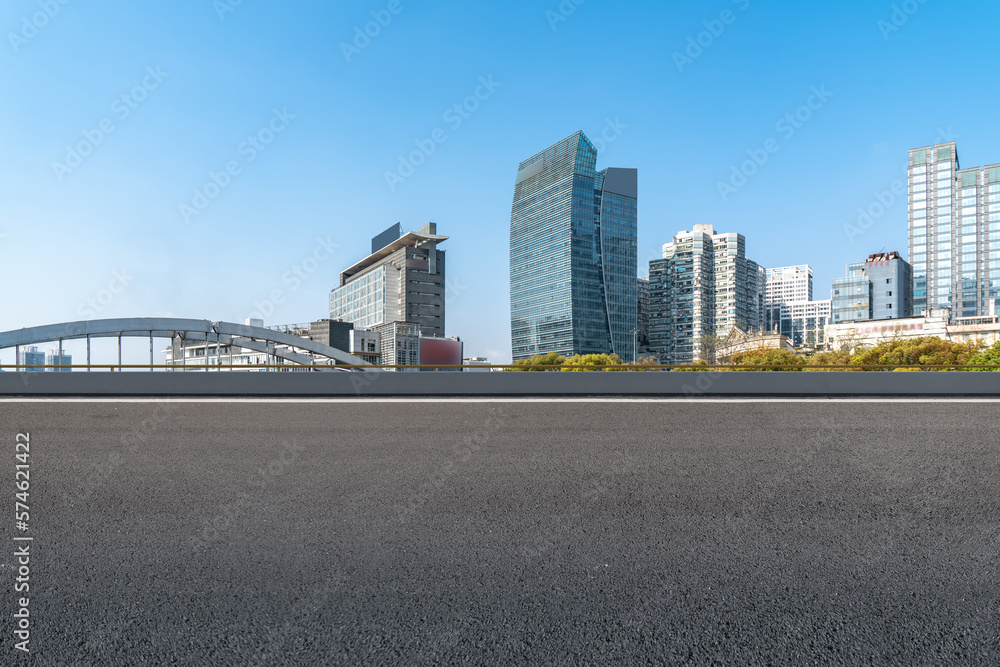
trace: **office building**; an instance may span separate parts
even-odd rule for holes
[[[614,168],[596,171],[597,150],[582,132],[578,132],[520,163],[517,173],[511,215],[510,272],[512,357],[515,361],[551,352],[565,355],[613,352],[626,361],[634,358],[634,339],[637,326],[637,170]]]
[[[330,319],[353,323],[356,328],[370,329],[397,322],[416,324],[423,333],[443,337],[445,333],[445,252],[436,247],[449,238],[437,234],[436,223],[429,223],[418,230],[397,237],[402,228],[397,224],[373,239],[372,247],[381,246],[370,255],[341,273],[338,287],[332,290],[329,299]]]
[[[637,335],[638,353],[648,351],[649,347],[649,287],[650,283],[648,278],[639,278],[637,284]]]
[[[832,300],[823,301],[803,301],[782,303],[770,308],[772,321],[771,330],[788,337],[796,348],[805,348],[817,350],[826,348],[826,327],[832,323]]]
[[[46,357],[45,353],[39,350],[37,346],[28,346],[17,350],[17,364],[19,367],[30,366],[46,366]],[[31,369],[42,371],[47,369],[41,368],[37,369]]]
[[[773,303],[811,301],[813,297],[813,271],[810,265],[791,266],[766,269],[765,303]]]
[[[695,225],[693,231],[680,231],[672,241],[663,246],[663,259],[650,261],[650,348],[664,364],[686,364],[701,360],[712,361],[715,346],[737,328],[742,331],[761,328],[765,274],[760,265],[746,258],[744,236],[734,233],[716,234],[711,225]]]
[[[822,349],[825,345],[825,328],[832,320],[832,304],[831,300],[813,301],[813,269],[808,265],[791,266],[767,269],[764,302],[764,328],[771,332],[776,332],[790,339],[796,348]]]
[[[909,256],[913,266],[913,312],[918,315],[932,309],[949,308],[953,318],[985,316],[995,311],[995,305],[1000,296],[1000,164],[961,170],[955,142],[909,150],[908,194],[909,198]]]
[[[832,296],[833,323],[908,318],[914,314],[913,268],[896,252],[871,254],[866,261],[848,264],[848,275],[833,281]]]
[[[421,331],[419,325],[405,322],[395,321],[374,327],[373,330],[378,334],[379,338],[381,364],[387,366],[415,366],[420,364],[420,343]]]

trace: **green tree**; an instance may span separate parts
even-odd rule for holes
[[[851,354],[845,349],[825,352],[818,353],[809,358],[806,365],[808,370],[831,370],[835,371],[847,369],[834,368],[830,369],[824,367],[849,365],[851,360]]]
[[[545,355],[535,355],[529,359],[523,359],[513,363],[513,367],[507,370],[517,372],[531,372],[555,370],[566,362],[566,358],[553,351]],[[535,368],[537,367],[553,367],[551,368]]]
[[[798,371],[805,365],[806,359],[788,350],[768,348],[769,349],[756,349],[734,354],[732,358],[732,365],[739,367],[757,366],[765,368],[739,368],[735,370],[785,370]]]
[[[575,355],[565,360],[562,371],[594,371],[598,370],[611,371],[618,371],[627,370],[624,368],[607,368],[611,366],[623,366],[623,362],[617,355],[613,354],[599,354]],[[580,368],[570,368],[570,366],[583,366]]]
[[[876,346],[859,352],[852,357],[850,365],[867,366],[959,366],[967,364],[981,347],[981,343],[977,342],[960,343],[947,341],[936,337],[923,337],[908,339],[893,339],[881,342]]]
[[[978,352],[969,358],[968,365],[985,365],[994,366],[998,368],[974,368],[968,369],[974,371],[993,371],[1000,370],[1000,340],[991,347]]]

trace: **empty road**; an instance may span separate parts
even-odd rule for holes
[[[417,664],[963,664],[1000,665],[1000,402],[992,401],[326,401],[0,401],[1,479],[8,546],[0,557],[3,664]],[[30,536],[30,657],[13,648],[16,610],[17,536]],[[15,529],[15,443],[18,432],[30,435],[30,520],[26,532]]]

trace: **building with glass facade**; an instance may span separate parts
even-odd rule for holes
[[[17,350],[17,366],[46,366],[46,356],[45,352],[39,350],[38,346],[28,346]],[[45,369],[36,369],[39,370],[47,370]]]
[[[436,223],[429,223],[418,230],[392,239],[391,228],[373,239],[373,247],[386,243],[375,252],[340,274],[340,286],[332,290],[329,299],[330,319],[353,323],[356,328],[372,328],[395,322],[417,323],[424,334],[445,337],[445,252],[436,246],[449,238],[437,234]]]
[[[896,252],[872,254],[866,261],[848,264],[848,275],[834,280],[831,294],[833,313],[832,323],[908,318],[914,314],[913,275],[912,267]]]
[[[597,150],[582,132],[578,132],[520,163],[516,177],[511,217],[510,270],[512,356],[515,361],[554,351],[563,355],[599,353],[614,353],[626,361],[633,359],[637,320],[637,170],[614,168],[596,171]]]
[[[716,343],[725,339],[735,328],[744,331],[761,328],[765,275],[763,269],[745,256],[745,237],[736,233],[715,234],[712,225],[695,225],[694,230],[679,232],[671,242],[663,245],[663,259],[650,261],[650,348],[664,364],[687,364],[710,357]]]
[[[996,311],[996,302],[1000,297],[1000,165],[961,169],[955,142],[909,150],[908,194],[909,198],[909,254],[913,270],[913,313],[919,315],[932,309],[949,308],[953,318],[986,316]]]

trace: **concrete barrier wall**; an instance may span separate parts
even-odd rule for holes
[[[670,396],[1000,396],[1000,372],[641,372],[547,372],[533,373],[471,372],[372,372],[272,373],[217,372],[90,372],[10,372],[0,373],[0,396],[187,396],[208,397],[237,396],[346,397],[369,396]]]

